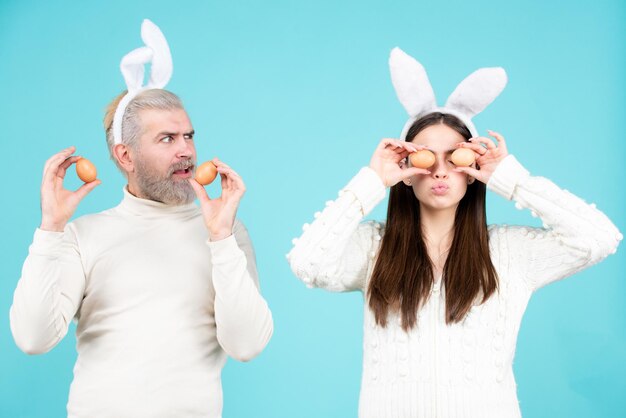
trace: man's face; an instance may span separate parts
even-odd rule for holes
[[[147,109],[140,112],[142,131],[134,157],[134,181],[141,197],[173,205],[178,205],[190,203],[195,199],[195,193],[187,180],[193,176],[193,171],[196,161],[196,152],[193,139],[194,135],[193,128],[186,112],[182,109],[167,110]]]

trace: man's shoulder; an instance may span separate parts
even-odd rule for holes
[[[116,213],[116,209],[117,208],[113,207],[100,212],[82,215],[71,221],[70,224],[77,228],[82,230],[86,229],[99,228],[105,225],[108,221],[113,221],[118,217]]]

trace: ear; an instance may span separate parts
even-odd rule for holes
[[[119,165],[123,168],[127,175],[132,172],[134,172],[134,161],[133,156],[129,147],[125,144],[116,144],[113,149],[113,154]]]
[[[424,67],[417,61],[397,47],[390,52],[389,64],[392,82],[398,98],[405,109],[410,116],[414,117],[426,110],[436,108],[436,101],[435,96]]]
[[[474,183],[475,179],[474,177],[470,176],[468,176],[468,180],[467,181],[468,185],[470,185]]]
[[[399,165],[402,170],[404,170],[410,167],[409,163],[408,163],[407,159],[403,159],[405,160],[400,161]],[[401,181],[405,184],[405,185],[410,187],[412,183],[410,178],[406,178]]]
[[[502,91],[507,83],[507,75],[503,68],[498,67],[494,68],[483,68],[478,70],[471,74],[462,81],[448,98],[445,107],[453,109],[471,118],[485,109]]]

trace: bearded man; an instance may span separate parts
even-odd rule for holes
[[[45,164],[41,192],[42,219],[26,258],[10,312],[11,329],[17,345],[28,354],[48,352],[64,337],[73,318],[77,320],[77,357],[67,408],[69,417],[220,417],[222,412],[221,372],[227,356],[242,361],[250,360],[262,351],[272,335],[273,323],[271,313],[260,292],[253,248],[245,227],[234,217],[246,187],[240,176],[218,158],[213,160],[221,177],[222,195],[217,198],[209,198],[204,188],[192,178],[196,164],[193,127],[179,97],[164,89],[144,89],[127,102],[122,112],[120,141],[115,139],[114,116],[124,93],[110,105],[105,116],[105,130],[111,157],[128,180],[121,203],[106,211],[69,221],[80,201],[99,184],[98,180],[85,184],[75,191],[64,189],[63,182],[66,172],[79,159],[73,146],[51,157]],[[197,197],[201,207],[193,203]]]

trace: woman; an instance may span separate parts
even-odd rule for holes
[[[363,168],[311,224],[307,226],[287,257],[295,274],[308,285],[335,291],[362,290],[365,297],[363,370],[359,411],[359,417],[520,417],[512,366],[518,330],[530,296],[538,288],[594,264],[616,250],[622,235],[602,213],[544,178],[532,177],[507,150],[503,136],[491,131],[493,139],[472,135],[471,115],[459,113],[460,106],[453,108],[438,108],[428,104],[415,111],[401,140],[383,139],[375,151],[368,167]],[[527,208],[543,220],[545,228],[486,226],[485,188],[517,202],[517,208]],[[386,187],[391,187],[386,226],[376,222],[359,223],[384,197]],[[426,170],[410,166],[407,158],[410,153],[427,148],[435,154],[435,164]],[[477,163],[472,167],[455,167],[449,156],[459,146],[474,151]],[[407,97],[397,91],[405,106]]]

